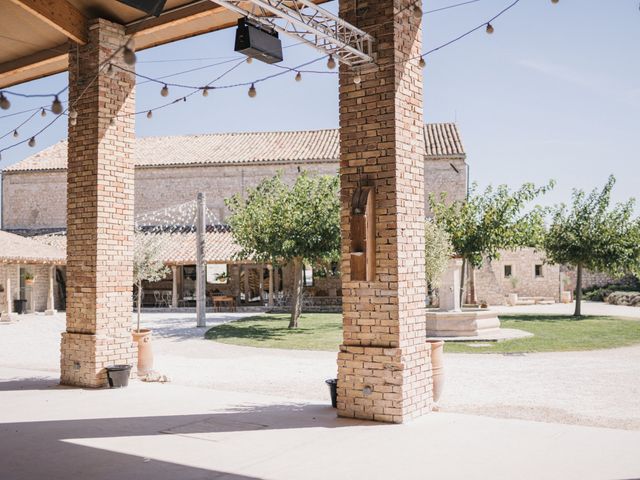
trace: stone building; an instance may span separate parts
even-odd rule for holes
[[[303,170],[313,173],[334,175],[339,172],[339,130],[318,131],[235,133],[138,138],[135,147],[135,217],[193,201],[197,192],[206,193],[207,207],[217,221],[223,224],[228,212],[223,200],[237,193],[242,194],[262,180],[278,173],[287,181],[291,181]],[[28,235],[61,231],[66,228],[67,142],[61,142],[5,169],[2,173],[2,229]],[[558,300],[561,281],[558,268],[545,263],[542,255],[528,248],[514,252],[504,252],[500,260],[488,262],[475,273],[476,300],[495,304],[504,304],[509,293],[516,292],[521,296]],[[466,154],[456,125],[451,123],[425,125],[424,131],[425,144],[424,171],[425,199],[445,193],[448,200],[465,200],[467,192],[467,171]],[[229,284],[224,288],[218,285],[213,288],[235,291],[241,304],[252,298],[262,301],[259,291],[267,292],[268,272],[265,266],[238,266],[229,258],[216,260],[228,264]],[[307,295],[320,305],[335,306],[341,294],[340,276],[317,277],[307,269],[305,281]],[[191,267],[187,261],[177,263],[166,257],[167,264],[176,267],[171,274],[177,276],[179,284],[179,298],[189,298]],[[276,272],[275,293],[286,291],[292,280],[290,273],[285,269]],[[146,305],[155,305],[154,290],[174,291],[169,277],[166,284],[156,285],[146,297]],[[428,217],[431,213],[426,199],[425,208]],[[504,272],[510,266],[512,274]]]

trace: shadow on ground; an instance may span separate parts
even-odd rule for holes
[[[145,442],[147,436],[174,435],[186,442],[197,440],[211,440],[202,436],[212,433],[242,432],[265,430],[311,428],[333,428],[376,424],[353,420],[337,419],[334,409],[323,405],[292,405],[243,406],[219,412],[206,414],[113,418],[100,418],[10,423],[0,424],[0,477],[4,479],[27,479],[46,478],[50,480],[77,478],[99,480],[116,478],[141,480],[214,479],[250,480],[255,478],[227,472],[214,471],[190,466],[151,459],[78,444],[80,439],[89,439],[117,437],[140,437],[140,442]]]

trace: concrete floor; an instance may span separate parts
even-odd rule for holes
[[[231,479],[474,478],[640,478],[640,347],[600,351],[515,356],[446,354],[447,383],[442,401],[443,410],[407,425],[395,426],[336,419],[322,380],[336,373],[334,352],[299,352],[238,347],[205,341],[189,314],[152,314],[144,316],[144,322],[155,329],[156,369],[173,377],[172,383],[163,385],[135,382],[123,390],[86,390],[57,387],[59,334],[64,326],[64,317],[25,316],[19,324],[0,325],[0,479],[156,479],[227,478]],[[224,322],[242,315],[211,316],[209,323]]]

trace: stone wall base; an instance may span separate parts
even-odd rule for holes
[[[402,423],[430,412],[433,405],[430,352],[430,346],[425,343],[418,346],[405,348],[390,348],[341,345],[338,357],[338,416],[342,417],[362,419],[393,423]]]
[[[106,366],[120,364],[132,365],[134,371],[137,363],[137,346],[130,335],[123,337],[112,337],[101,335],[63,332],[61,343],[61,384],[97,388],[106,387],[108,384],[106,372]]]

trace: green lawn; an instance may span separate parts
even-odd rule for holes
[[[447,352],[474,353],[515,353],[584,350],[611,348],[640,343],[640,321],[627,320],[610,317],[584,317],[577,319],[565,316],[533,315],[509,315],[500,317],[504,328],[515,328],[534,333],[535,337],[499,342],[464,343],[448,342],[445,348]],[[340,314],[303,314],[300,319],[298,329],[292,330],[287,329],[289,314],[266,314],[216,326],[206,332],[205,338],[230,344],[267,348],[336,351],[342,339],[342,319]]]

